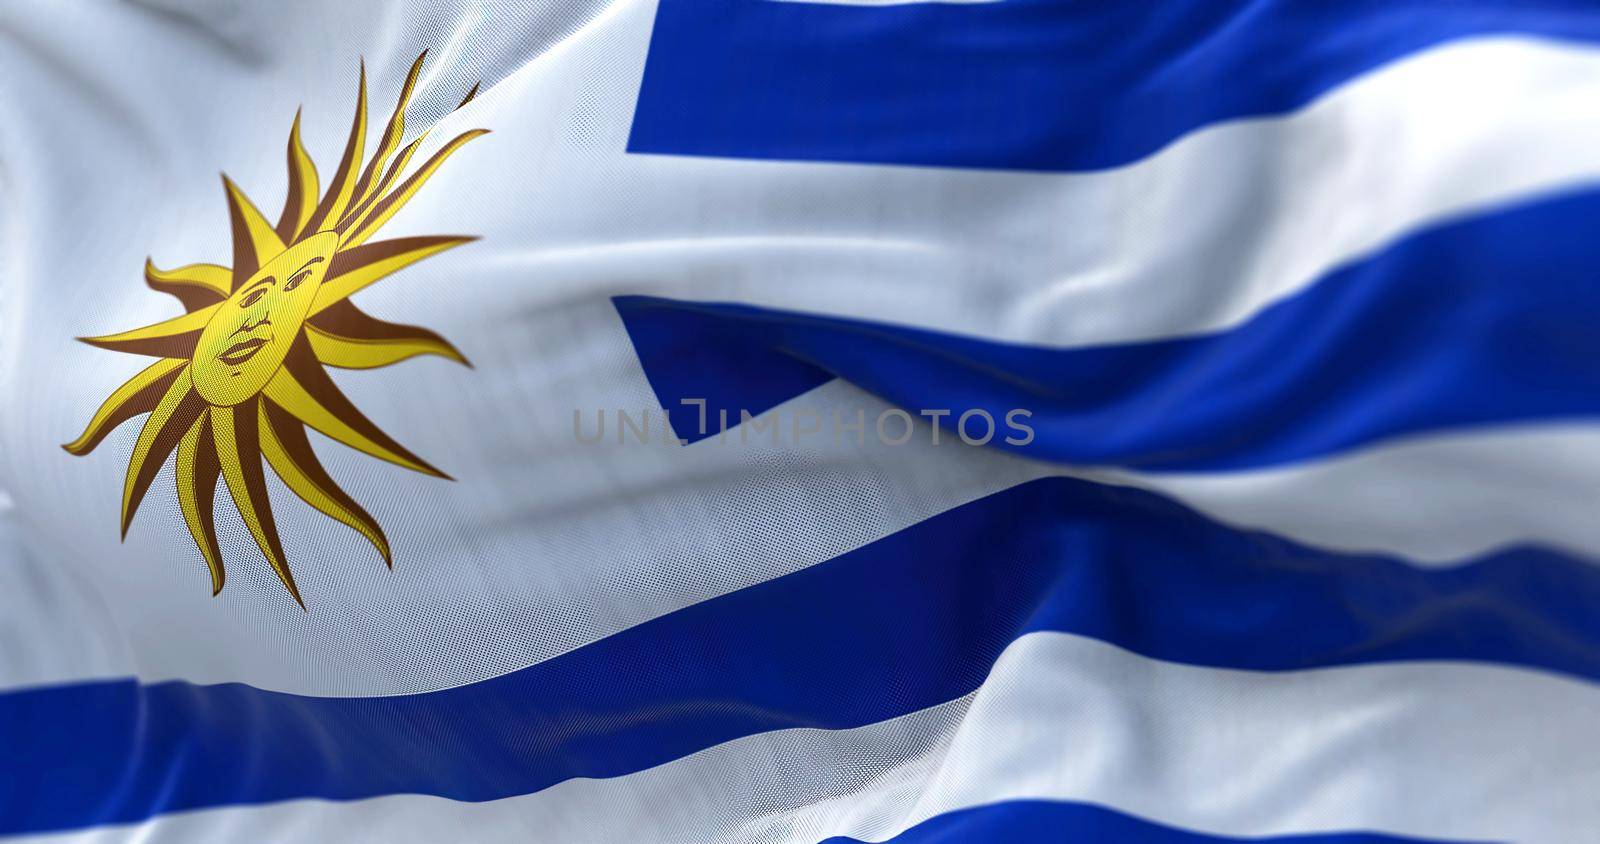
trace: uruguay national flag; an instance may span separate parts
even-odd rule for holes
[[[610,0],[242,3],[235,0],[0,0],[0,841],[515,841],[640,844],[1600,841],[1600,7],[1591,0]]]

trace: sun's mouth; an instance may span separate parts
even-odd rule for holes
[[[229,366],[235,366],[243,363],[251,358],[263,347],[269,343],[269,339],[259,338],[254,338],[241,341],[231,346],[218,356],[218,360]]]

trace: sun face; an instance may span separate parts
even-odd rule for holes
[[[213,595],[223,588],[226,573],[213,522],[215,493],[220,479],[265,558],[295,600],[304,606],[279,538],[268,499],[263,462],[304,502],[361,533],[392,567],[390,545],[377,521],[331,479],[311,447],[307,428],[371,456],[438,478],[448,477],[400,445],[358,411],[333,382],[325,368],[373,369],[429,353],[471,365],[448,341],[426,328],[390,323],[371,317],[350,301],[351,295],[403,268],[475,238],[459,236],[412,237],[366,242],[409,200],[452,153],[487,130],[463,132],[401,179],[427,132],[401,149],[406,108],[427,52],[415,61],[376,151],[365,167],[366,85],[362,67],[354,121],[340,163],[325,193],[320,193],[317,169],[301,144],[297,114],[288,141],[289,188],[278,222],[270,223],[237,186],[223,176],[233,242],[233,265],[195,264],[164,272],[147,262],[144,275],[150,288],[175,296],[187,310],[183,316],[117,334],[79,339],[109,350],[154,357],[158,360],[118,388],[101,406],[78,439],[62,447],[74,455],[88,455],[115,427],[148,413],[131,453],[122,495],[121,530],[124,537],[157,472],[175,452],[176,495],[189,530],[210,571]]]
[[[198,337],[190,372],[196,391],[211,405],[224,407],[237,405],[260,393],[285,360],[294,339],[302,332],[307,315],[338,244],[337,234],[323,231],[295,244],[267,263],[226,299]]]

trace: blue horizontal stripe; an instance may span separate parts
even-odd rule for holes
[[[741,736],[790,727],[846,728],[868,724],[955,699],[978,687],[1005,646],[1028,631],[1066,631],[1113,643],[1150,657],[1199,665],[1271,671],[1401,660],[1477,660],[1600,679],[1600,571],[1540,549],[1510,550],[1457,569],[1421,570],[1392,559],[1327,553],[1215,523],[1155,494],[1064,479],[1045,479],[966,504],[825,563],[691,606],[509,675],[448,690],[377,698],[315,698],[226,684],[98,682],[0,694],[0,744],[9,776],[0,779],[0,832],[36,831],[140,820],[163,812],[314,797],[340,801],[407,792],[476,802],[533,792],[573,777],[609,777],[635,772]]]
[[[705,398],[711,434],[721,413],[735,426],[743,409],[755,415],[837,375],[910,411],[981,409],[1001,424],[1010,409],[1031,410],[1036,439],[1015,448],[1031,457],[1083,464],[1114,464],[1154,470],[1211,470],[1281,464],[1412,432],[1539,419],[1592,418],[1600,412],[1600,243],[1591,224],[1600,217],[1600,191],[1554,198],[1424,231],[1367,260],[1336,270],[1305,291],[1220,334],[1160,341],[1066,349],[1006,344],[902,327],[740,306],[625,297],[615,300],[648,378],[680,438],[700,440],[699,409],[681,402]],[[904,423],[891,422],[887,436],[898,436]],[[982,421],[972,421],[972,436],[982,437]]]
[[[1369,70],[1435,45],[1472,36],[1512,34],[1590,41],[1600,38],[1600,8],[1590,0],[1316,0],[1013,0],[980,4],[922,4],[869,8],[747,0],[661,0],[628,146],[634,152],[712,156],[1063,171],[1107,168],[1139,160],[1189,132],[1220,121],[1285,113]]]
[[[1061,844],[1065,842],[1117,842],[1121,844],[1307,844],[1398,844],[1422,840],[1363,832],[1346,832],[1259,838],[1223,837],[1188,831],[1147,821],[1103,807],[1081,803],[1045,801],[1009,801],[938,815],[886,841],[882,844],[971,844],[975,842],[1003,842],[1007,844]],[[821,844],[864,844],[859,839],[834,836]]]

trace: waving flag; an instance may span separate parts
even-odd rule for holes
[[[1584,841],[1600,821],[1600,237],[1600,7],[1576,0],[803,2],[799,0],[579,0],[426,4],[149,0],[0,5],[0,841],[1060,842]]]

